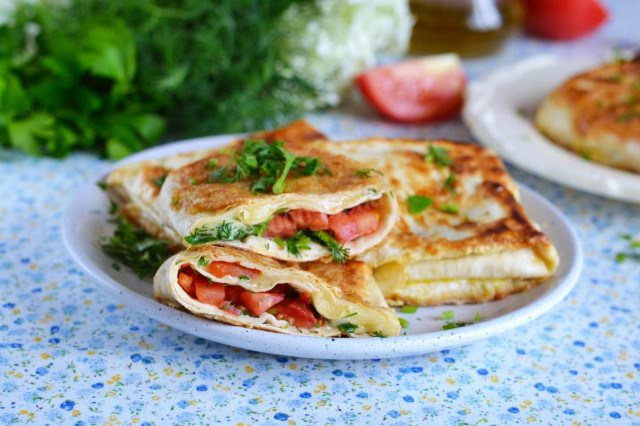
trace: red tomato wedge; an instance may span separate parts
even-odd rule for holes
[[[357,77],[356,82],[361,91],[370,104],[386,117],[401,122],[424,122],[440,120],[454,115],[460,111],[463,103],[463,98],[466,82],[466,77],[458,56],[454,54],[442,54],[406,61],[391,65],[378,67],[367,71]]]
[[[329,216],[329,229],[333,232],[336,239],[339,243],[343,244],[352,240],[360,236],[374,232],[379,227],[379,214],[375,206],[368,205],[362,207],[358,206],[349,212],[343,212]]]
[[[312,231],[319,231],[324,230],[328,228],[328,215],[324,213],[305,210],[293,210],[289,212],[290,217],[296,225],[298,229],[309,229]]]
[[[525,26],[532,34],[546,38],[558,40],[570,40],[587,34],[602,24],[608,18],[608,12],[598,0],[523,0],[525,15]]]
[[[193,275],[188,273],[187,271],[193,271],[185,269],[179,272],[178,277],[178,283],[186,293],[193,297],[194,297],[195,293],[195,285],[193,281]]]
[[[245,275],[250,278],[254,278],[261,273],[257,270],[246,268],[234,263],[219,261],[209,263],[204,269],[209,273],[219,278],[226,276],[241,277]]]
[[[292,218],[285,214],[278,214],[270,221],[268,225],[266,230],[263,235],[271,238],[276,237],[283,238],[287,238],[294,235],[297,231],[297,227],[295,223]]]
[[[261,292],[255,293],[249,291],[245,291],[239,295],[239,302],[254,315],[258,316],[265,312],[273,306],[283,301],[285,297],[284,293]]]
[[[198,301],[218,307],[220,307],[224,304],[225,298],[225,288],[224,284],[212,282],[208,282],[206,278],[200,275],[194,276],[195,294]]]
[[[311,310],[311,307],[300,299],[289,299],[281,302],[274,306],[273,308],[276,312],[276,318],[289,321],[287,322],[293,326],[301,328],[310,329],[316,327],[317,320]]]

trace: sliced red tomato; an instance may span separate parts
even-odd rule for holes
[[[375,206],[369,205],[360,207],[360,205],[349,212],[343,212],[329,216],[329,228],[334,234],[337,241],[343,244],[352,240],[360,236],[368,234],[375,231],[379,225],[379,214]]]
[[[225,301],[225,288],[224,284],[212,282],[208,282],[206,278],[200,275],[194,276],[195,294],[198,301],[218,307],[221,307]]]
[[[293,326],[301,328],[310,329],[316,326],[317,321],[311,309],[310,305],[299,299],[287,299],[272,307],[276,312],[276,318],[289,321],[287,322]]]
[[[246,268],[240,265],[234,263],[219,261],[209,263],[204,269],[209,273],[219,278],[226,276],[241,277],[245,275],[250,278],[254,278],[260,274],[260,271],[254,269]]]
[[[370,104],[383,115],[393,120],[404,122],[423,122],[439,120],[449,117],[459,112],[463,103],[463,98],[466,82],[466,77],[458,56],[454,54],[444,54],[431,56],[402,62],[392,65],[378,67],[367,71],[357,77],[356,82],[361,91]]]
[[[602,24],[608,18],[608,12],[599,0],[524,0],[525,26],[532,34],[549,39],[564,40],[573,39],[587,34]]]
[[[195,286],[193,280],[193,271],[190,269],[182,269],[178,275],[178,283],[186,293],[193,297],[195,294]],[[191,275],[188,271],[192,271]]]
[[[309,229],[312,231],[317,231],[326,230],[328,227],[328,215],[324,213],[298,209],[299,210],[293,210],[288,213],[290,217],[296,225],[298,229]]]
[[[284,293],[280,293],[262,292],[254,293],[245,290],[239,297],[239,302],[254,315],[258,316],[265,312],[273,306],[283,301],[285,297]]]
[[[225,286],[225,300],[234,303],[238,300],[240,295],[244,292],[246,291],[243,287],[234,285],[229,285]]]
[[[274,217],[269,223],[267,229],[263,235],[271,238],[276,237],[283,238],[287,238],[294,235],[297,231],[297,227],[295,223],[288,215],[284,214],[279,214]]]

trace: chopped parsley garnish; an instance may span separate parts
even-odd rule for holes
[[[110,200],[110,205],[109,214],[112,215],[116,214],[118,211],[118,204],[112,200]]]
[[[118,271],[122,270],[121,269],[120,265],[116,263],[112,263],[111,267],[115,270]]]
[[[455,214],[459,213],[459,206],[456,204],[442,204],[439,209],[441,211],[447,213]]]
[[[242,275],[239,279],[241,280],[245,280],[246,281],[250,280],[250,277],[246,275]]]
[[[351,323],[344,323],[337,326],[337,328],[341,331],[348,333],[354,333],[357,329],[359,326],[355,324]]]
[[[454,311],[450,310],[448,311],[446,311],[442,312],[441,316],[442,320],[449,320],[454,318]]]
[[[162,186],[165,181],[167,177],[167,174],[165,174],[157,178],[151,179],[152,183],[158,187],[162,187]]]
[[[197,183],[197,179],[193,177],[189,177],[189,183],[192,185],[196,185]]]
[[[403,318],[398,318],[401,326],[401,328],[405,329],[409,327],[410,323],[409,321]]]
[[[104,191],[107,189],[107,184],[104,182],[97,182],[96,185],[101,189]]]
[[[444,188],[448,189],[451,194],[455,194],[456,190],[455,188],[455,184],[457,180],[456,176],[452,173],[447,178],[444,183]]]
[[[615,257],[616,262],[621,263],[625,261],[627,257],[626,253],[619,252],[621,253],[617,253]]]
[[[285,248],[286,245],[284,241],[278,237],[274,237],[274,242],[275,240],[276,244],[283,248]]]
[[[404,305],[401,309],[401,313],[405,313],[412,314],[416,312],[417,312],[418,307],[416,306]]]
[[[231,222],[224,222],[214,228],[210,228],[203,226],[192,231],[191,234],[185,237],[185,241],[192,245],[197,245],[217,241],[231,241],[242,240],[246,237],[252,235],[262,235],[268,226],[268,221],[243,228]]]
[[[352,317],[358,315],[358,312],[354,312],[350,314],[349,314],[343,317],[346,318]]]
[[[284,149],[284,142],[276,141],[270,144],[263,140],[259,141],[245,140],[242,149],[232,153],[231,157],[226,165],[210,173],[208,183],[233,183],[242,180],[247,180],[251,182],[250,186],[252,193],[264,193],[270,189],[272,193],[279,194],[284,191],[286,178],[290,172],[294,172],[297,176],[308,176],[322,172],[332,175],[331,171],[321,163],[318,158],[305,156],[299,157]]]
[[[473,324],[473,323],[477,323],[481,321],[481,317],[479,313],[475,313],[474,322],[464,322],[460,321],[456,322],[448,322],[444,325],[442,327],[443,330],[448,330],[457,328]],[[441,316],[442,320],[447,321],[454,319],[454,312],[451,310],[442,312]]]
[[[383,334],[383,333],[379,331],[376,331],[372,333],[372,335],[373,337],[386,338],[387,336]]]
[[[311,235],[316,241],[325,246],[325,247],[330,253],[334,263],[344,263],[348,260],[350,253],[350,249],[346,248],[341,244],[334,238],[329,234],[323,231],[312,231]]]
[[[98,241],[103,251],[109,256],[128,267],[141,279],[150,274],[155,273],[164,260],[170,255],[168,242],[156,238],[141,230],[136,228],[124,218],[119,218],[114,221],[118,226],[111,237],[103,236],[99,237]]]
[[[355,176],[359,178],[369,178],[371,173],[376,173],[382,176],[384,174],[383,173],[375,169],[371,168],[366,168],[368,169],[362,169],[358,170],[355,172]]]
[[[616,262],[621,263],[630,258],[636,260],[640,260],[640,249],[640,240],[634,239],[630,234],[621,235],[621,239],[628,241],[628,252],[620,252],[616,254],[615,258]]]
[[[587,161],[589,161],[591,160],[590,155],[586,150],[580,150],[580,154],[583,159]]]
[[[205,166],[205,169],[210,170],[211,170],[218,166],[218,159],[214,157],[211,157],[208,162]]]
[[[449,157],[448,150],[444,148],[434,146],[429,144],[428,150],[423,159],[428,162],[435,163],[440,166],[446,167],[453,164],[453,160]]]
[[[297,257],[301,256],[301,250],[310,250],[309,242],[311,242],[311,238],[303,231],[299,231],[295,234],[285,240],[287,251]]]
[[[413,195],[408,197],[407,202],[410,214],[416,214],[420,213],[433,204],[433,199],[426,197],[418,195]]]
[[[210,262],[203,256],[199,258],[198,262],[198,266],[203,267],[208,266]]]

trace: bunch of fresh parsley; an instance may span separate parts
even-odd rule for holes
[[[51,0],[44,3],[20,2],[8,23],[0,25],[0,146],[16,148],[34,155],[63,156],[73,150],[91,150],[113,158],[119,158],[156,143],[167,127],[173,138],[250,130],[275,125],[300,114],[305,101],[316,93],[311,85],[297,77],[281,57],[282,39],[291,35],[281,33],[278,24],[280,17],[292,4],[307,3],[312,0],[219,0],[215,1],[185,0]]]

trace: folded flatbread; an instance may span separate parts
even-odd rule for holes
[[[154,292],[157,299],[170,306],[185,309],[196,315],[243,327],[300,335],[319,336],[358,336],[363,335],[390,336],[398,334],[400,326],[393,310],[389,308],[374,281],[371,268],[362,262],[354,261],[342,264],[312,262],[290,266],[254,253],[230,247],[207,245],[183,251],[173,256],[163,264],[154,277]]]
[[[165,179],[169,173],[196,161],[211,157],[214,153],[241,145],[241,140],[236,138],[229,146],[178,154],[168,157],[130,163],[120,167],[107,176],[105,181],[109,195],[121,205],[121,214],[137,226],[157,237],[171,242],[174,246],[179,247],[183,245],[183,238],[168,224],[163,221],[155,203]],[[327,139],[324,135],[304,120],[299,120],[291,124],[280,128],[253,134],[250,138],[269,141],[282,140],[291,143],[301,143]]]
[[[529,220],[520,204],[517,186],[509,177],[501,161],[493,151],[476,145],[443,141],[424,141],[381,139],[368,139],[322,145],[324,149],[351,157],[382,173],[389,181],[398,201],[399,209],[398,220],[386,241],[358,257],[375,268],[376,280],[390,305],[432,305],[483,302],[504,297],[538,284],[553,273],[558,263],[557,252],[549,239]]]

